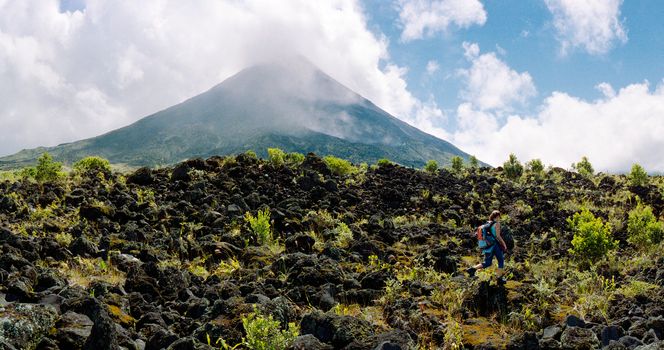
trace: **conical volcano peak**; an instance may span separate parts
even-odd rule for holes
[[[363,100],[361,96],[341,84],[302,56],[292,56],[292,57],[256,64],[241,71],[219,85],[226,91],[234,91],[238,94],[268,97],[272,96],[276,98],[305,101],[310,103],[314,102],[347,104],[358,103]]]
[[[467,159],[466,154],[447,142],[425,133],[392,116],[361,96],[337,81],[304,58],[296,56],[259,64],[246,68],[205,92],[164,110],[139,120],[133,124],[97,137],[46,149],[58,160],[70,163],[89,155],[99,155],[113,162],[137,166],[174,163],[187,158],[237,153],[252,149],[264,156],[267,147],[277,147],[289,152],[329,154],[346,158],[356,162],[374,162],[384,157],[405,165],[421,166],[431,158],[445,164],[455,154]],[[0,159],[0,167],[6,168],[33,162],[45,149],[25,150],[15,155]]]

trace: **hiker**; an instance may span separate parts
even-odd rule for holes
[[[499,283],[505,283],[505,279],[503,278],[504,270],[504,253],[508,252],[507,247],[501,235],[500,217],[501,213],[497,210],[494,210],[490,215],[487,223],[479,227],[478,230],[482,230],[482,238],[485,242],[480,242],[480,247],[484,255],[484,262],[478,264],[465,270],[473,277],[476,271],[491,266],[495,255],[498,262],[498,268],[497,277]],[[478,239],[480,235],[478,231]]]

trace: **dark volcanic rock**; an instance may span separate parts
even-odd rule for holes
[[[618,341],[624,334],[624,330],[620,326],[612,325],[603,328],[601,332],[601,340],[602,346],[607,346],[612,341]]]
[[[90,335],[94,324],[88,316],[69,311],[60,317],[55,326],[56,332],[53,337],[60,348],[67,349],[81,349]]]
[[[34,348],[42,337],[48,334],[49,330],[54,324],[57,318],[57,312],[53,307],[36,304],[19,304],[13,303],[0,307],[0,344],[4,343],[17,349],[29,349]]]
[[[325,314],[315,311],[304,316],[300,324],[300,332],[302,335],[311,334],[322,342],[330,344],[337,348],[344,347],[353,341],[365,338],[371,334],[372,330],[371,326],[366,322],[350,316],[340,316],[330,313]]]
[[[599,348],[600,344],[599,340],[595,334],[589,329],[577,327],[570,327],[572,326],[566,328],[563,332],[561,336],[560,342],[563,349],[569,349],[590,350]]]
[[[294,341],[293,344],[287,349],[292,350],[331,350],[335,348],[330,345],[323,343],[311,334],[308,334],[297,337]]]
[[[466,300],[468,308],[475,310],[480,316],[487,316],[492,313],[497,312],[507,315],[507,292],[503,286],[499,285],[492,285],[488,282],[480,282],[475,290],[473,290],[471,298]]]
[[[539,342],[535,333],[533,332],[526,332],[516,336],[512,338],[507,346],[507,350],[526,350],[531,349],[535,350],[540,348]]]
[[[127,177],[127,182],[139,185],[143,185],[143,186],[152,184],[155,180],[151,169],[144,167],[137,170],[132,174]]]

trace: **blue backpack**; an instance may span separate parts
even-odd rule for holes
[[[483,250],[491,248],[492,246],[496,244],[496,238],[492,231],[492,228],[496,221],[489,221],[482,225],[477,228],[476,233],[478,241],[479,248]]]

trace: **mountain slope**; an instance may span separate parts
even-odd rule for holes
[[[11,156],[0,158],[0,168],[20,167],[31,163],[45,150],[59,160],[70,163],[89,155],[99,155],[113,162],[135,166],[169,164],[191,157],[204,157],[217,154],[230,154],[253,149],[262,155],[267,147],[278,147],[287,151],[312,152],[341,156],[356,161],[374,162],[381,158],[387,158],[405,165],[420,166],[431,158],[445,164],[455,154],[467,159],[466,154],[451,144],[423,132],[397,119],[303,60],[255,66],[244,70],[207,91],[176,105],[142,119],[130,125],[93,138],[54,147],[25,150]]]

